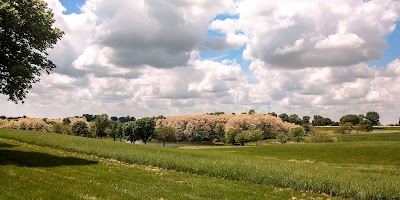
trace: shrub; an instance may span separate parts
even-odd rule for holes
[[[253,130],[255,131],[250,131],[248,134],[249,138],[249,142],[250,141],[256,142],[256,146],[258,146],[260,141],[262,140],[264,136],[262,131],[260,130]]]
[[[301,127],[296,127],[298,128],[294,128],[290,130],[290,136],[292,137],[290,137],[294,142],[298,143],[302,141],[304,141],[304,137],[305,133],[304,129]]]
[[[52,126],[52,132],[60,134],[62,134],[63,130],[62,129],[62,124],[58,123],[53,123]]]
[[[244,146],[245,143],[249,141],[249,135],[243,132],[239,132],[239,134],[238,132],[234,138],[235,142],[239,143],[242,146]]]
[[[326,142],[333,142],[335,141],[335,137],[328,135],[328,133],[316,131],[312,129],[310,132],[309,142],[315,143]]]
[[[277,139],[279,143],[283,144],[287,143],[290,139],[287,133],[288,132],[282,131],[277,135]]]
[[[237,129],[230,129],[225,135],[225,142],[229,144],[235,144],[235,138],[237,134],[241,133],[241,130]]]
[[[352,130],[353,126],[354,125],[349,122],[346,123],[342,124],[334,130],[335,133],[344,134],[350,134]]]

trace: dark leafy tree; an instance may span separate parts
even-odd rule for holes
[[[118,121],[118,117],[114,116],[112,116],[111,118],[110,116],[110,120],[114,122]]]
[[[249,110],[248,114],[255,114],[256,113],[254,109],[250,109],[252,110]]]
[[[315,126],[325,126],[325,118],[319,115],[314,115],[312,122],[312,125]]]
[[[84,114],[81,116],[85,118],[87,122],[91,122],[95,120],[95,116],[90,114]]]
[[[120,122],[116,121],[110,121],[109,126],[109,133],[110,137],[112,137],[115,142],[116,140],[116,138],[121,136],[122,134],[122,124]]]
[[[352,114],[347,114],[349,115],[344,115],[346,116],[341,117],[340,122],[343,124],[347,123],[351,123],[354,126],[358,125],[360,123],[360,119],[358,115]]]
[[[366,132],[372,132],[373,128],[373,123],[369,120],[367,119],[360,122],[361,131],[362,130]]]
[[[283,113],[279,115],[279,118],[283,119],[281,120],[284,121],[289,122],[289,116],[285,113]]]
[[[146,118],[142,118],[135,121],[136,127],[136,132],[138,136],[145,144],[146,145],[148,140],[153,136],[155,129],[156,124],[154,118],[144,117]]]
[[[63,118],[63,123],[64,125],[68,125],[71,124],[71,120],[68,118]]]
[[[367,111],[367,115],[366,113],[365,119],[370,120],[372,123],[372,125],[376,125],[375,126],[380,124],[380,120],[379,119],[380,117],[378,113],[374,111],[369,111],[368,113]]]
[[[139,138],[137,134],[135,133],[136,127],[136,123],[134,122],[128,122],[124,123],[122,127],[123,131],[123,133],[126,137],[127,135],[127,140],[131,142],[131,143],[135,143],[135,142],[140,139]]]
[[[95,128],[95,134],[96,136],[101,138],[101,139],[107,135],[106,133],[106,129],[110,126],[109,125],[110,122],[107,114],[103,114],[99,115],[96,115],[96,118],[94,122]]]
[[[309,124],[310,122],[310,116],[303,116],[302,120],[303,122],[301,123],[305,124]]]
[[[293,123],[298,125],[302,124],[302,118],[301,120],[297,114],[293,114],[289,116],[288,119],[290,123]]]
[[[75,122],[72,126],[72,131],[75,135],[79,136],[83,136],[84,137],[88,136],[89,132],[89,131],[88,127],[86,123],[82,121],[79,121]]]
[[[275,117],[279,116],[274,112],[270,112],[272,113],[267,113],[270,115]]]
[[[62,37],[63,32],[53,26],[55,21],[52,11],[43,0],[9,0],[5,1],[0,1],[0,94],[8,95],[8,99],[16,103],[25,99],[28,92],[32,87],[33,83],[38,82],[43,71],[50,73],[56,66],[52,61],[47,58],[48,54],[47,49],[52,48],[55,43]]]
[[[324,124],[325,126],[329,126],[333,124],[333,121],[329,118],[324,118]]]

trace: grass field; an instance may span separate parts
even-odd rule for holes
[[[398,137],[397,133],[378,134],[358,135],[364,137],[363,142],[352,142],[354,135],[345,135],[340,140],[344,142],[317,144],[288,144],[284,145],[272,144],[259,147],[199,148],[169,148],[134,145],[110,141],[36,132],[9,130],[1,129],[0,138],[12,139],[28,143],[108,158],[119,160],[128,163],[150,165],[183,172],[240,181],[244,183],[254,183],[266,185],[272,185],[279,188],[293,188],[297,190],[320,192],[343,197],[369,199],[400,199],[400,158],[399,154],[400,142],[392,139]]]
[[[159,168],[125,164],[111,160],[88,156],[52,149],[30,145],[6,139],[0,139],[0,199],[236,199],[289,199],[293,197],[302,198],[317,198],[326,199],[326,196],[314,194],[307,192],[299,192],[289,189],[276,188],[272,186],[240,182],[188,174],[165,170]]]

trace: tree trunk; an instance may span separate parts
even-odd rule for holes
[[[165,142],[163,142],[163,147],[165,147]]]

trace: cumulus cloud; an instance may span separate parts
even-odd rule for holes
[[[348,66],[367,62],[374,59],[382,58],[382,50],[386,45],[383,37],[393,31],[396,22],[400,17],[400,3],[396,1],[361,1],[357,0],[325,1],[314,0],[296,1],[285,0],[281,1],[270,1],[254,0],[238,2],[237,9],[240,18],[236,20],[222,20],[212,23],[212,28],[225,32],[233,33],[239,31],[248,37],[248,41],[244,55],[248,59],[254,60],[258,59],[275,67],[295,69],[310,67],[321,67]]]
[[[65,9],[57,0],[46,0],[55,12],[56,26],[65,31],[65,37],[48,53],[58,67],[51,75],[42,77],[42,81],[34,85],[24,105],[15,105],[10,102],[0,104],[0,110],[7,115],[23,115],[45,117],[61,117],[79,115],[85,113],[135,116],[172,115],[221,111],[238,113],[254,109],[258,112],[274,111],[278,113],[309,115],[319,114],[337,120],[343,115],[349,113],[364,113],[372,109],[382,114],[382,121],[392,123],[399,111],[396,107],[400,99],[400,60],[396,59],[384,68],[368,66],[370,60],[380,58],[386,45],[384,37],[392,33],[399,18],[400,5],[398,1],[382,0],[378,1],[342,0],[333,2],[316,0],[294,1],[289,0],[275,1],[252,0],[234,1],[189,0],[169,1],[121,1],[88,0],[81,8],[81,14],[62,14]],[[247,62],[238,61],[230,56],[230,49],[236,49],[245,45],[243,57]],[[224,49],[224,55],[217,55],[218,59],[204,59],[199,56],[203,50],[220,52]],[[224,19],[216,17],[225,13],[228,17]],[[214,36],[210,32],[220,32]]]

